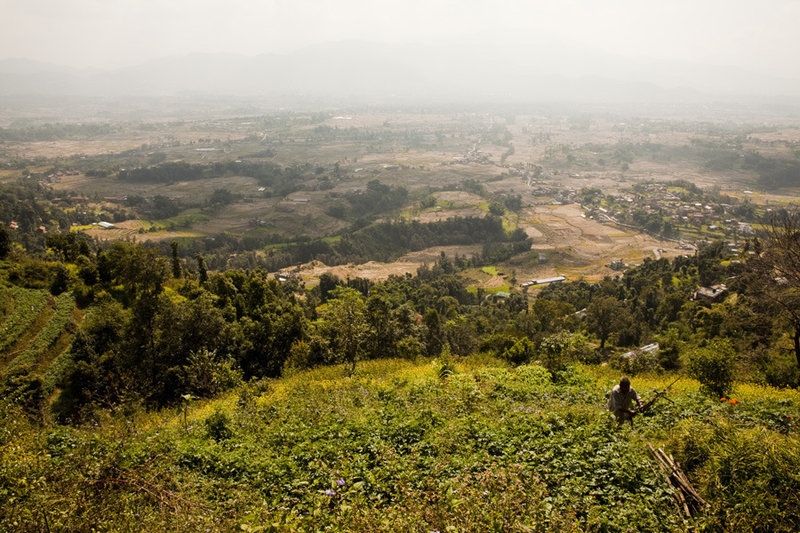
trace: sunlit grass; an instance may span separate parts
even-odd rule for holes
[[[605,408],[605,393],[620,380],[620,371],[607,366],[577,364],[555,376],[536,364],[514,367],[485,353],[453,358],[454,373],[443,376],[441,358],[383,359],[358,362],[352,376],[344,365],[326,366],[249,384],[210,400],[195,399],[162,411],[106,412],[97,424],[78,429],[52,428],[43,439],[33,426],[17,428],[13,439],[4,441],[0,465],[12,495],[24,490],[48,511],[50,529],[73,529],[80,524],[103,524],[102,530],[246,530],[275,524],[274,531],[348,530],[442,531],[454,523],[462,530],[516,530],[515,524],[546,524],[554,530],[588,530],[592,524],[613,524],[645,530],[740,530],[716,526],[720,517],[743,528],[755,511],[766,530],[789,530],[798,505],[788,496],[797,484],[791,474],[799,464],[797,431],[788,417],[800,408],[798,392],[748,384],[735,385],[735,405],[702,395],[698,382],[683,376],[657,405],[632,426],[618,428]],[[706,512],[688,521],[681,518],[666,484],[647,453],[645,443],[664,448],[680,461],[695,487],[712,505]],[[632,375],[632,384],[645,400],[674,382],[678,373]],[[12,505],[38,524],[32,499],[20,499]],[[91,483],[93,498],[72,497]],[[220,438],[214,436],[213,421],[230,431]],[[781,511],[759,505],[764,502],[783,501]],[[760,482],[777,483],[768,495],[758,486]],[[249,404],[241,400],[247,391],[258,391]],[[547,513],[531,503],[547,501]],[[10,520],[8,512],[0,512],[0,520]],[[175,509],[161,502],[180,502]]]
[[[505,216],[502,220],[503,228],[506,232],[510,232],[515,230],[517,228],[517,224],[516,224],[507,218]]]

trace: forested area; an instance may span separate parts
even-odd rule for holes
[[[48,123],[42,125],[5,128],[0,128],[0,141],[22,142],[41,141],[51,141],[63,139],[85,139],[114,133],[119,131],[120,127],[106,123],[75,124],[67,123]]]
[[[758,172],[758,184],[765,189],[772,190],[787,187],[797,187],[800,183],[800,161],[796,159],[793,160],[789,159],[767,158],[757,153],[747,155],[744,159],[744,167]]]
[[[183,161],[165,162],[155,165],[130,169],[120,169],[117,173],[117,179],[125,182],[140,183],[173,183],[179,181],[188,181],[236,175],[251,177],[267,190],[263,192],[265,196],[284,196],[298,190],[302,189],[307,181],[316,176],[313,172],[311,165],[294,165],[286,167],[270,162],[240,161],[229,161],[210,164],[190,164]]]
[[[475,257],[474,265],[479,265],[483,261],[504,260],[514,254],[529,250],[531,242],[522,230],[506,234],[501,219],[489,216],[484,218],[453,218],[443,221],[427,223],[408,221],[375,223],[353,232],[346,232],[337,239],[318,239],[275,247],[267,246],[267,257],[260,262],[269,270],[275,270],[289,266],[303,263],[316,259],[328,265],[374,261],[390,262],[407,253],[435,246],[486,244],[483,257]]]
[[[531,300],[517,290],[505,299],[470,290],[458,271],[474,264],[476,260],[440,258],[435,264],[420,269],[416,276],[393,277],[379,284],[360,279],[340,280],[326,274],[311,291],[292,279],[281,283],[262,269],[208,272],[201,255],[194,261],[162,255],[157,248],[119,242],[107,249],[93,249],[93,244],[76,233],[48,236],[47,245],[58,261],[46,261],[5,248],[4,279],[15,286],[49,291],[55,295],[69,292],[87,313],[74,339],[58,385],[61,392],[52,409],[60,420],[86,421],[98,409],[108,409],[122,402],[139,401],[152,408],[176,404],[183,394],[208,396],[249,379],[279,376],[287,368],[300,368],[379,357],[436,357],[444,350],[461,357],[480,352],[518,363],[539,359],[554,370],[573,360],[594,363],[609,361],[625,372],[676,370],[688,367],[693,355],[707,350],[740,377],[782,386],[798,384],[798,367],[790,341],[796,334],[791,317],[755,278],[756,259],[747,264],[725,258],[721,244],[709,244],[693,256],[646,261],[641,266],[593,285],[582,281],[550,285]],[[380,225],[371,239],[343,238],[337,245],[352,254],[377,254],[379,250],[355,251],[353,243],[396,241],[411,227],[416,235],[439,235],[458,240],[468,234],[477,242],[489,242],[505,236],[499,221],[490,218],[447,221],[426,227],[417,223]],[[26,365],[18,365],[5,387],[11,398],[21,386],[32,413],[48,408],[44,401],[53,390],[31,391],[45,385],[32,368],[27,381],[19,379]],[[691,299],[697,286],[726,281],[731,293],[720,302]],[[656,341],[662,346],[658,353],[615,359],[616,348],[632,348]],[[722,394],[730,383],[714,384]]]

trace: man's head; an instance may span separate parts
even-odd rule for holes
[[[628,377],[622,377],[620,381],[619,387],[621,392],[626,393],[630,390],[630,381]]]

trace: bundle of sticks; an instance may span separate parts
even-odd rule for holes
[[[680,467],[679,463],[670,455],[666,453],[661,448],[655,449],[649,442],[647,445],[648,449],[655,459],[660,468],[661,472],[669,483],[678,490],[672,495],[687,517],[690,517],[709,505],[695,490]]]

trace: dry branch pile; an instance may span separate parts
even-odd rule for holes
[[[652,445],[648,443],[647,448],[656,460],[665,479],[674,487],[678,490],[673,494],[676,500],[687,517],[690,517],[709,505],[695,490],[680,467],[679,463],[670,455],[666,454],[662,448],[655,449]]]

